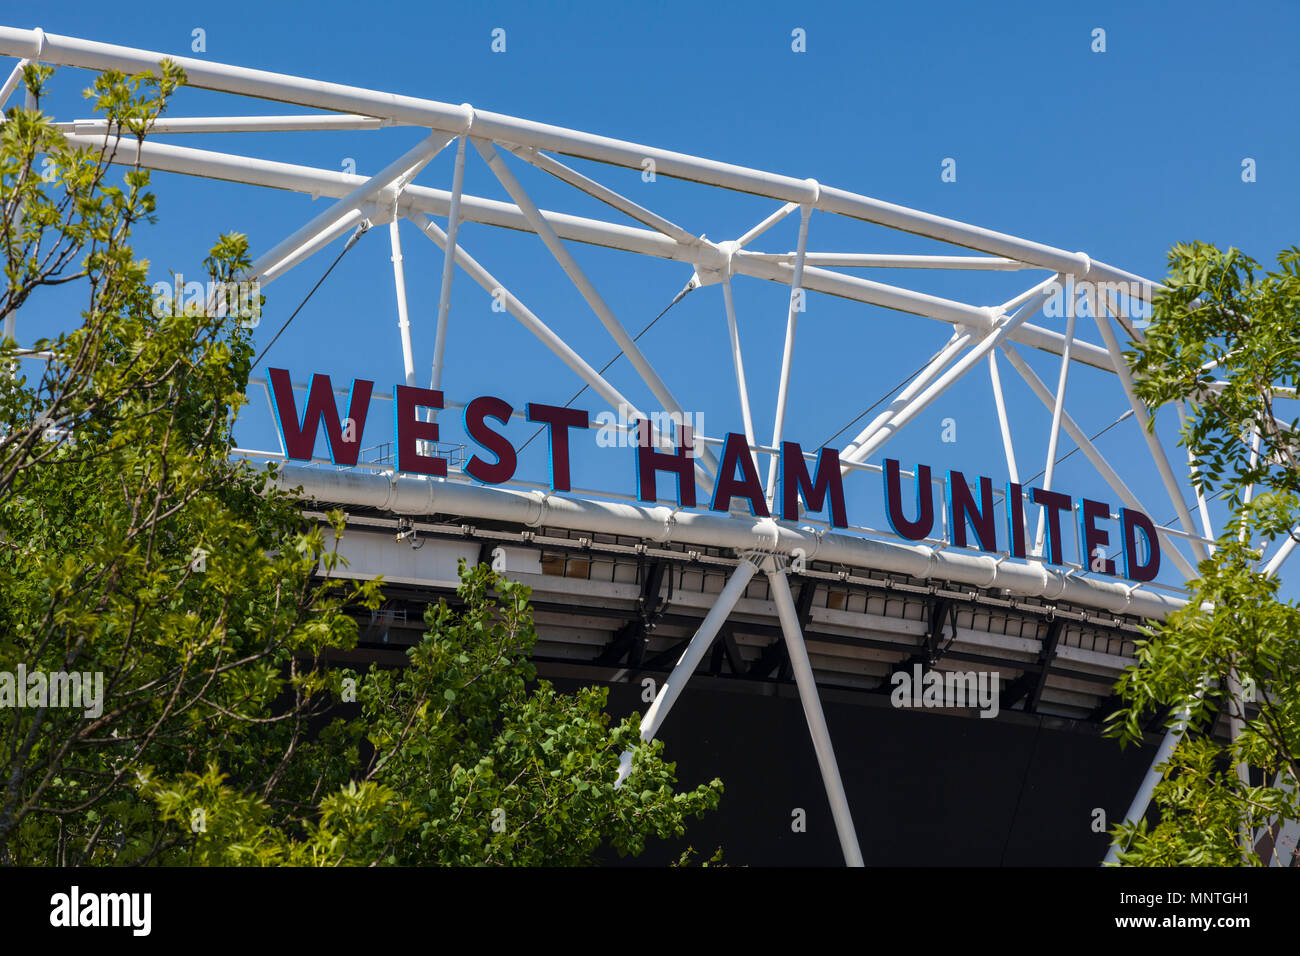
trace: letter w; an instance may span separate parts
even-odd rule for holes
[[[269,373],[274,393],[278,422],[288,458],[308,461],[313,457],[316,434],[323,418],[332,463],[353,466],[358,462],[362,435],[374,382],[358,379],[354,380],[349,398],[348,415],[355,427],[345,431],[341,425],[330,379],[327,375],[315,374],[310,387],[305,410],[300,421],[288,370],[272,368]]]

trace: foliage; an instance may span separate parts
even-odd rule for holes
[[[1270,542],[1288,535],[1300,517],[1299,421],[1280,416],[1300,380],[1300,250],[1291,248],[1278,255],[1279,271],[1266,272],[1242,253],[1194,242],[1171,250],[1168,291],[1157,296],[1148,337],[1126,355],[1137,377],[1137,394],[1153,409],[1171,402],[1187,403],[1181,443],[1191,451],[1193,479],[1204,494],[1226,497],[1231,515],[1209,558],[1201,561],[1186,606],[1146,631],[1146,639],[1138,642],[1137,659],[1117,685],[1125,706],[1112,717],[1109,730],[1126,743],[1140,740],[1143,720],[1163,705],[1188,722],[1153,796],[1160,822],[1124,821],[1114,831],[1120,862],[1135,865],[1258,865],[1268,861],[1256,848],[1258,836],[1281,820],[1300,819],[1300,607],[1278,599],[1279,580],[1261,570],[1261,553]],[[1235,741],[1213,736],[1221,714],[1239,723]]]
[[[338,563],[319,528],[308,527],[264,473],[230,459],[232,417],[243,401],[252,347],[234,315],[199,307],[155,316],[147,284],[148,262],[134,257],[131,228],[154,217],[148,172],[129,165],[119,186],[109,182],[109,162],[123,130],[142,136],[182,76],[165,63],[157,75],[102,74],[90,92],[111,126],[100,149],[73,148],[40,112],[11,108],[0,131],[0,182],[8,288],[0,309],[8,328],[24,304],[22,327],[36,329],[31,292],[64,283],[87,294],[78,325],[55,336],[33,336],[32,349],[48,359],[21,358],[12,336],[0,343],[0,591],[0,661],[9,676],[76,672],[94,689],[75,702],[21,687],[0,711],[0,860],[23,864],[137,863],[154,860],[175,843],[138,789],[142,767],[175,776],[217,762],[269,799],[301,804],[286,793],[322,747],[300,739],[303,722],[329,701],[319,652],[353,642],[357,626],[342,605],[372,600],[373,586],[345,589],[332,578]],[[207,264],[213,279],[222,282],[247,265],[247,239],[235,234],[219,240]],[[322,762],[317,775],[332,788],[346,777]],[[28,85],[38,91],[49,69],[28,67]]]

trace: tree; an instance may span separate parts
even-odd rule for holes
[[[192,844],[187,860],[227,865],[301,863],[431,865],[573,865],[591,862],[604,846],[624,855],[640,853],[649,837],[680,837],[688,819],[716,808],[723,788],[718,780],[683,793],[674,792],[674,767],[662,760],[662,742],[641,743],[635,713],[610,728],[605,689],[590,687],[568,696],[537,678],[528,658],[536,639],[526,587],[495,576],[488,565],[462,567],[457,608],[443,600],[426,611],[427,635],[408,651],[409,665],[397,670],[370,669],[364,676],[344,673],[339,680],[355,681],[363,718],[331,727],[335,740],[354,740],[362,730],[371,749],[346,790],[322,801],[320,817],[297,834],[273,822],[266,804],[227,786],[215,768],[148,789],[168,818],[183,828],[196,808],[216,807],[208,816],[234,822],[229,830],[210,829]],[[620,789],[614,784],[622,751],[633,751],[633,771]]]
[[[148,172],[126,161],[120,185],[110,181],[110,159],[132,155],[184,75],[165,60],[155,72],[129,76],[106,71],[88,92],[109,123],[98,149],[73,149],[39,110],[10,109],[0,130],[0,234],[8,289],[0,300],[0,378],[0,862],[20,864],[495,862],[583,861],[601,844],[636,853],[647,835],[680,832],[682,818],[716,804],[718,785],[679,795],[657,745],[639,745],[627,720],[608,730],[600,691],[567,696],[527,681],[532,629],[525,591],[476,571],[466,577],[465,609],[431,611],[429,635],[401,673],[372,672],[358,681],[362,717],[320,725],[358,677],[325,666],[325,652],[354,647],[357,628],[349,609],[377,607],[381,582],[348,582],[336,550],[343,516],[331,513],[332,533],[303,519],[295,496],[276,490],[272,467],[260,471],[231,456],[234,415],[243,404],[253,350],[245,318],[218,295],[184,304],[151,294],[148,262],[134,257],[132,229],[155,218]],[[61,284],[86,293],[77,325],[17,347],[14,320],[35,294]],[[248,267],[248,240],[234,233],[219,238],[205,263],[213,288],[222,289]],[[633,746],[639,771],[616,793],[606,756]],[[504,831],[478,812],[488,797],[506,812]],[[30,66],[25,81],[38,96],[51,70]],[[23,333],[34,327],[30,308],[21,316]]]
[[[1189,721],[1153,795],[1160,822],[1127,821],[1114,829],[1122,863],[1141,865],[1258,865],[1268,863],[1268,841],[1257,851],[1255,835],[1283,820],[1300,820],[1300,607],[1278,598],[1278,580],[1261,568],[1262,552],[1274,541],[1300,537],[1300,419],[1279,414],[1294,403],[1300,379],[1300,249],[1293,247],[1277,255],[1278,270],[1266,272],[1235,248],[1224,252],[1200,242],[1171,249],[1167,291],[1157,296],[1147,337],[1126,355],[1135,374],[1138,395],[1152,410],[1182,401],[1188,410],[1180,441],[1191,453],[1192,478],[1203,495],[1226,497],[1230,518],[1190,586],[1188,604],[1145,632],[1134,663],[1117,685],[1125,706],[1113,716],[1110,730],[1126,743],[1140,740],[1143,717],[1163,705]],[[1222,714],[1235,724],[1236,737],[1225,743],[1211,733]]]
[[[332,576],[338,561],[269,478],[230,458],[233,413],[242,403],[252,348],[238,315],[200,303],[183,310],[156,309],[147,284],[148,262],[136,259],[129,243],[133,227],[154,217],[148,172],[130,165],[118,185],[109,182],[109,158],[126,137],[142,138],[183,76],[166,62],[155,75],[102,74],[89,92],[111,125],[99,150],[72,149],[41,112],[12,108],[0,132],[0,196],[7,290],[0,306],[6,329],[36,291],[64,284],[87,294],[79,325],[18,350],[12,335],[0,344],[0,691],[0,861],[23,864],[141,863],[157,859],[177,842],[139,787],[142,768],[175,775],[214,761],[289,812],[302,804],[288,783],[289,769],[311,766],[320,747],[302,739],[306,719],[329,702],[320,651],[353,641],[357,627],[342,605],[372,600],[373,586],[345,587]],[[247,240],[234,234],[220,238],[207,263],[213,281],[226,281],[247,264]],[[347,774],[318,760],[323,787],[341,786]],[[28,66],[25,80],[38,95],[51,70]]]

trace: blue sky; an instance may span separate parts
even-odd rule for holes
[[[1071,250],[1159,280],[1170,244],[1193,239],[1240,247],[1264,263],[1298,239],[1300,139],[1294,109],[1300,42],[1300,4],[1088,3],[1051,11],[1041,3],[967,4],[457,4],[315,3],[311,7],[233,2],[190,8],[142,1],[129,19],[111,6],[51,2],[5,15],[7,24],[473,106],[821,182]],[[812,294],[799,326],[786,436],[813,450],[938,349],[952,329],[936,322]],[[266,361],[305,379],[312,371],[374,379],[380,391],[403,379],[386,228],[363,237],[277,343]],[[156,173],[160,223],[136,241],[158,279],[174,270],[194,274],[218,232],[241,231],[263,251],[323,208],[303,196]],[[481,394],[563,405],[581,383],[462,274],[456,275],[445,391],[460,402]],[[687,409],[703,412],[708,435],[741,430],[720,289],[694,291],[640,342]],[[618,350],[536,238],[468,224],[462,243],[598,369]],[[1007,480],[986,371],[981,365],[876,455]],[[359,173],[372,174],[419,139],[415,129],[374,132],[185,136],[171,142],[338,170],[350,158]],[[574,161],[586,173],[711,240],[734,238],[779,204]],[[785,320],[785,292],[774,284],[741,279],[735,289],[757,438],[770,439]],[[690,267],[575,246],[573,251],[630,332],[640,331],[690,278]],[[418,377],[428,379],[442,254],[411,225],[402,226]],[[1039,272],[957,274],[875,270],[866,277],[991,306],[1042,278]],[[963,252],[863,223],[814,214],[809,249],[844,252]],[[1158,523],[1174,515],[1131,419],[1098,441]],[[1043,468],[1050,415],[1002,362],[1023,477]],[[270,286],[258,344],[266,344],[337,254],[338,244]],[[1116,382],[1073,372],[1067,407],[1091,435],[1127,407]],[[575,485],[633,490],[631,450],[585,447],[575,454]],[[184,90],[170,115],[306,112],[300,108]],[[597,204],[509,158],[513,170],[544,208],[600,216]],[[64,69],[45,107],[60,119],[88,117],[87,74]],[[1081,454],[1058,469],[1055,488],[1119,504]],[[850,481],[850,521],[884,527],[878,477]],[[502,200],[507,196],[471,148],[465,191]],[[55,326],[68,301],[53,298],[24,312],[22,330]],[[797,215],[753,244],[764,252],[793,249]],[[260,419],[241,425],[243,443],[270,447],[269,417],[258,394]],[[419,184],[450,188],[451,148],[416,178]],[[625,359],[608,373],[634,400],[650,402]],[[545,444],[537,442],[522,462],[523,476],[545,480]],[[1053,387],[1059,362],[1041,352],[1021,352]],[[491,30],[506,30],[506,53],[491,52]],[[606,407],[589,391],[575,404],[594,413]],[[957,161],[957,182],[941,182],[943,159]],[[1257,182],[1241,182],[1245,157],[1256,160]],[[806,30],[807,51],[790,50],[794,28]],[[1106,30],[1106,52],[1091,51],[1093,29]],[[206,52],[190,51],[195,27],[206,32]],[[509,432],[518,446],[533,430],[519,423]],[[1092,320],[1080,320],[1080,334],[1099,342]],[[957,442],[941,441],[948,418],[955,422]],[[371,417],[379,429],[388,409],[376,404]]]

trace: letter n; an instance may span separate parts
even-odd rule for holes
[[[986,477],[979,477],[980,503],[978,507],[961,471],[949,470],[947,477],[947,502],[953,546],[967,547],[967,521],[974,530],[980,550],[988,552],[996,551],[996,520],[994,510],[992,480]]]

